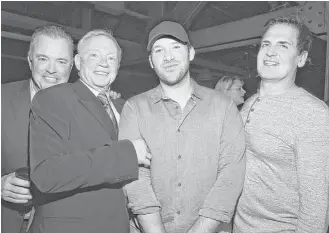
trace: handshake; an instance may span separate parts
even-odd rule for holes
[[[152,156],[150,153],[149,149],[146,144],[144,140],[142,139],[136,139],[138,140],[133,140],[131,141],[133,144],[134,145],[137,156],[138,162],[139,165],[143,165],[145,167],[150,167],[150,163],[152,158]]]

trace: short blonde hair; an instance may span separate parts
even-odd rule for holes
[[[233,85],[235,81],[240,81],[242,84],[243,85],[244,83],[242,79],[238,76],[223,76],[217,83],[215,87],[215,91],[216,90],[220,92],[223,92],[229,90]]]
[[[118,62],[120,63],[122,56],[122,50],[117,41],[114,37],[112,33],[112,31],[105,29],[97,29],[90,31],[83,36],[79,41],[77,47],[77,51],[79,55],[81,51],[81,47],[84,42],[89,39],[98,36],[105,36],[112,40],[116,46],[117,47],[118,57]]]

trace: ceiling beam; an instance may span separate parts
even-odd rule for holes
[[[235,20],[235,17],[227,11],[225,10],[213,3],[210,3],[210,6],[221,13],[229,17],[232,21]]]
[[[241,41],[230,43],[228,43],[217,45],[207,47],[199,48],[195,49],[198,54],[206,53],[208,52],[217,51],[225,49],[240,47],[251,45],[253,45],[255,46],[260,43],[260,37],[258,38]]]
[[[255,39],[260,38],[262,28],[269,19],[281,16],[299,15],[300,17],[310,29],[310,30],[316,34],[325,33],[324,20],[324,2],[308,2],[301,7],[292,7],[248,18],[233,22],[222,24],[220,25],[189,32],[191,41],[196,50],[201,49],[205,49],[209,51],[216,51],[222,47],[213,47],[230,43],[241,43],[241,41],[249,41],[250,45],[254,43]],[[213,50],[206,49],[206,48],[211,46]],[[248,42],[243,44],[247,46]],[[321,11],[321,14],[317,13]],[[225,46],[223,47],[230,48]]]
[[[190,27],[193,21],[196,16],[205,6],[207,2],[203,1],[191,1],[187,2],[183,1],[179,1],[175,7],[172,12],[168,13],[174,20],[179,22],[183,25],[186,30]]]
[[[91,4],[93,4],[96,10],[104,12],[109,14],[116,15],[126,14],[130,16],[136,17],[136,18],[144,20],[148,20],[152,19],[150,16],[144,15],[138,12],[133,11],[126,8],[123,1],[106,1],[108,2],[100,1],[90,1]]]
[[[244,40],[251,38],[259,37],[262,29],[266,21],[277,16],[283,16],[297,13],[297,8],[295,7],[285,9],[273,12],[237,21],[223,24],[220,25],[189,32],[190,38],[193,45],[196,49],[201,48],[232,42]]]
[[[26,29],[34,30],[38,27],[49,25],[53,24],[61,26],[66,29],[71,36],[76,39],[80,39],[84,34],[88,32],[87,30],[60,25],[55,23],[26,16],[10,13],[5,11],[1,11],[1,24],[8,25],[14,27]],[[123,56],[123,60],[126,60],[125,56],[130,59],[136,59],[147,56],[145,48],[140,44],[132,41],[116,38],[116,39],[124,51]]]
[[[24,35],[22,34],[9,32],[5,31],[1,31],[1,37],[12,39],[18,40],[25,41],[29,42],[31,40],[31,36]]]
[[[232,73],[242,75],[248,75],[248,72],[237,67],[228,66],[220,62],[213,62],[206,60],[198,58],[196,58],[190,63],[197,65],[212,69],[219,70],[217,71]]]

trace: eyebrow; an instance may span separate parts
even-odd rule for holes
[[[284,45],[288,44],[289,45],[293,45],[293,43],[288,41],[279,41],[276,43],[280,44],[284,44]],[[265,40],[261,41],[261,43],[268,43],[273,44],[268,40]]]
[[[277,43],[284,45],[292,45],[292,43],[288,41],[280,41]]]

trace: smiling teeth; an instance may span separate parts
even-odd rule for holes
[[[264,64],[267,65],[276,65],[279,63],[272,61],[264,61]]]
[[[99,72],[94,72],[101,75],[107,75],[109,73],[105,72],[97,71]]]

